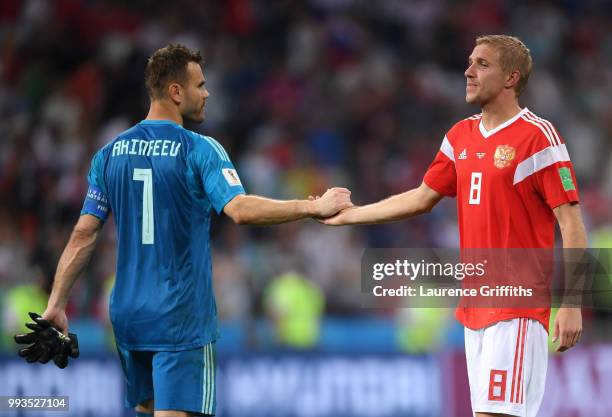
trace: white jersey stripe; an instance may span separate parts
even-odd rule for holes
[[[202,357],[203,355],[202,362],[202,413],[206,412],[206,401],[208,397],[207,385],[208,381],[208,375],[207,371],[208,361],[206,355],[208,345],[204,345],[204,347],[202,350]]]
[[[544,119],[530,112],[531,115],[537,120],[538,120],[548,126],[549,130],[552,134],[553,138],[556,139],[558,145],[559,144],[560,145],[562,143],[560,138],[556,130],[550,121]]]
[[[548,125],[541,119],[533,114],[534,113],[528,112],[530,113],[526,116],[531,120],[536,123],[540,124],[548,133],[553,145],[558,145],[560,144],[556,139],[554,134],[549,125]]]
[[[440,149],[441,152],[454,162],[455,162],[454,151],[454,150],[447,137],[445,136]]]
[[[211,342],[205,346],[205,371],[204,378],[205,392],[202,411],[203,414],[212,414],[212,403],[214,399],[212,371],[213,364],[211,354]]]
[[[523,120],[524,120],[533,125],[539,128],[545,136],[549,142],[551,146],[555,146],[555,143],[554,143],[552,138],[545,127],[540,124],[524,116],[522,116]]]
[[[208,344],[212,347],[210,348],[211,370],[211,382],[210,380],[211,388],[211,394],[208,414],[213,416],[214,412],[213,406],[215,401],[215,395],[216,391],[215,384],[215,354],[211,344]]]
[[[550,146],[532,155],[518,164],[515,171],[513,185],[515,185],[531,175],[552,165],[558,162],[563,162],[570,161],[569,155],[565,143],[558,146]]]
[[[206,414],[212,415],[215,391],[214,390],[214,368],[215,364],[214,363],[212,347],[212,343],[209,343],[208,346],[209,371],[209,380],[208,384],[209,386],[209,398],[207,404],[207,410]]]

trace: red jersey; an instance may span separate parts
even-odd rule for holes
[[[424,181],[429,187],[446,196],[456,196],[461,248],[550,248],[554,246],[555,217],[552,209],[564,203],[578,202],[575,174],[564,142],[552,124],[524,108],[514,117],[488,132],[483,126],[480,115],[474,115],[455,124],[445,136],[440,149],[424,177]],[[499,321],[520,317],[528,317],[539,321],[548,329],[550,308],[513,309],[509,308],[471,308],[457,307],[456,317],[464,326],[475,329],[483,328]]]

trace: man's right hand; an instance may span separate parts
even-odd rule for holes
[[[344,225],[351,224],[348,218],[350,211],[359,207],[357,206],[352,206],[345,209],[330,217],[326,218],[320,220],[320,222],[326,225],[333,226],[340,226]]]
[[[350,197],[351,191],[345,188],[336,187],[329,189],[319,198],[311,200],[312,208],[312,217],[326,218],[334,215],[343,210],[353,206]]]
[[[42,318],[49,322],[65,335],[69,334],[68,333],[68,322],[65,310],[60,308],[54,308],[49,305],[43,314],[42,313]]]
[[[31,333],[15,335],[14,340],[19,344],[27,345],[26,347],[19,350],[19,356],[23,357],[29,363],[35,362],[46,363],[53,359],[54,363],[60,368],[65,368],[68,364],[68,357],[77,358],[79,354],[78,340],[76,334],[71,333],[65,335],[49,321],[35,313],[29,313],[30,317],[35,323],[27,323],[26,327],[33,331]]]
[[[404,219],[429,212],[443,197],[443,195],[430,188],[423,182],[419,187],[390,197],[375,203],[364,205],[359,207],[351,205],[342,209],[338,212],[318,220],[322,223],[333,226],[363,224],[379,224]],[[317,202],[319,198],[315,196],[310,198],[311,202]]]

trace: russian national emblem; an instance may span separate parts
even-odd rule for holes
[[[496,149],[494,155],[494,165],[498,168],[504,168],[509,166],[514,158],[516,154],[516,149],[508,145],[499,145]]]

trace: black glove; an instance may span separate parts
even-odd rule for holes
[[[79,351],[77,335],[73,333],[69,333],[69,336],[65,342],[63,342],[53,357],[53,361],[59,368],[64,369],[68,364],[68,357],[74,358],[78,358],[80,353]]]
[[[18,355],[26,359],[27,363],[39,362],[44,364],[48,362],[53,358],[55,364],[62,369],[66,367],[68,363],[68,356],[75,358],[79,357],[78,340],[75,334],[69,333],[68,337],[62,333],[48,321],[41,318],[41,316],[35,313],[29,313],[30,316],[34,323],[27,323],[25,326],[34,331],[30,333],[15,335],[15,341],[19,344],[28,344],[25,348],[19,350]]]

